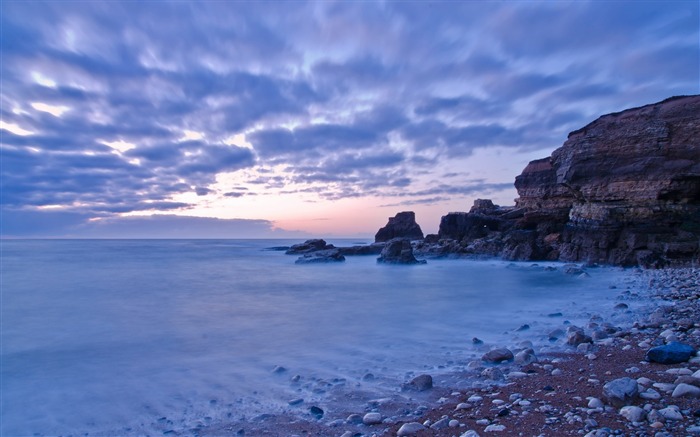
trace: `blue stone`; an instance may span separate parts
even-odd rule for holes
[[[686,362],[696,353],[695,349],[689,345],[677,342],[671,342],[665,345],[652,348],[646,353],[646,357],[647,361],[665,364],[674,364]]]

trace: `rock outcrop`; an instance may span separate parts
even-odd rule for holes
[[[284,253],[289,254],[306,254],[318,251],[334,249],[335,247],[331,244],[327,244],[325,240],[321,239],[311,239],[307,240],[303,243],[293,245]]]
[[[341,262],[345,261],[345,257],[341,253],[339,249],[327,249],[325,250],[320,250],[307,253],[298,258],[295,262],[295,264],[329,263],[334,262]]]
[[[419,253],[436,255],[453,254],[482,254],[517,260],[559,260],[632,266],[660,267],[700,262],[700,96],[682,96],[645,106],[603,116],[581,129],[571,133],[566,142],[549,157],[530,162],[514,182],[518,193],[515,207],[499,207],[487,200],[477,200],[469,213],[450,213],[442,218],[438,236],[417,246]]]
[[[402,238],[397,238],[388,242],[381,252],[380,257],[376,259],[378,263],[393,264],[422,264],[426,263],[425,259],[420,261],[415,258],[410,240]]]
[[[415,213],[411,211],[397,213],[395,217],[389,218],[387,225],[378,230],[375,236],[375,243],[382,242],[386,242],[396,238],[403,238],[411,240],[419,240],[425,238],[420,227],[416,222],[415,217]]]

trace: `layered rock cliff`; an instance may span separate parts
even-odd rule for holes
[[[418,248],[425,253],[455,253],[496,255],[507,259],[534,260],[542,259],[656,267],[700,262],[700,96],[682,96],[645,106],[603,116],[581,129],[570,133],[566,142],[549,157],[530,162],[515,181],[518,196],[515,207],[502,208],[480,199],[470,213],[450,213],[442,219],[438,236],[430,238]]]

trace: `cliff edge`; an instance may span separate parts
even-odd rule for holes
[[[700,95],[669,98],[661,102],[602,116],[586,126],[569,134],[567,141],[549,157],[530,162],[514,182],[518,195],[514,207],[499,207],[481,199],[469,213],[450,213],[442,218],[439,234],[426,239],[417,249],[426,254],[483,254],[518,260],[558,260],[631,266],[660,267],[700,263]]]

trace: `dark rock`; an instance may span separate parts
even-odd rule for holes
[[[498,348],[488,352],[482,356],[482,361],[489,363],[500,363],[504,361],[510,361],[514,359],[514,355],[509,349],[505,348]]]
[[[311,239],[299,244],[293,245],[286,251],[286,254],[304,254],[322,250],[334,249],[334,245],[329,245],[322,239]]]
[[[359,245],[348,247],[341,247],[336,249],[343,255],[348,256],[375,255],[379,255],[386,244],[384,243],[373,243],[369,245]]]
[[[409,240],[400,238],[389,241],[382,250],[380,256],[377,260],[378,263],[395,264],[424,264],[426,261],[420,261],[416,259],[413,253],[413,249]]]
[[[592,343],[593,341],[591,337],[578,330],[571,331],[567,335],[567,344],[573,346],[577,346],[584,343]]]
[[[674,364],[686,362],[696,353],[695,349],[689,345],[677,342],[669,342],[671,343],[661,346],[653,347],[647,351],[646,356],[647,361],[665,364]]]
[[[337,262],[341,262],[345,261],[345,257],[342,255],[338,249],[330,249],[324,250],[315,251],[307,253],[300,257],[295,261],[295,264],[326,263]]]
[[[375,242],[386,242],[398,238],[402,238],[412,240],[416,240],[423,239],[423,233],[420,227],[415,220],[415,213],[411,211],[397,213],[395,217],[388,219],[388,223],[375,234]]]
[[[476,337],[473,337],[472,339],[472,343],[475,345],[480,345],[484,343],[482,340]]]
[[[515,331],[520,332],[525,331],[530,329],[530,326],[528,324],[524,324],[522,325]]]
[[[409,382],[402,385],[402,391],[425,391],[431,389],[433,386],[433,380],[431,376],[426,374],[422,374],[414,378]]]
[[[628,405],[636,399],[639,395],[639,387],[634,379],[625,377],[612,380],[603,386],[603,396],[611,406],[618,408]]]
[[[321,419],[322,418],[324,414],[324,410],[316,406],[312,406],[308,409],[312,416],[313,416],[317,419]]]

